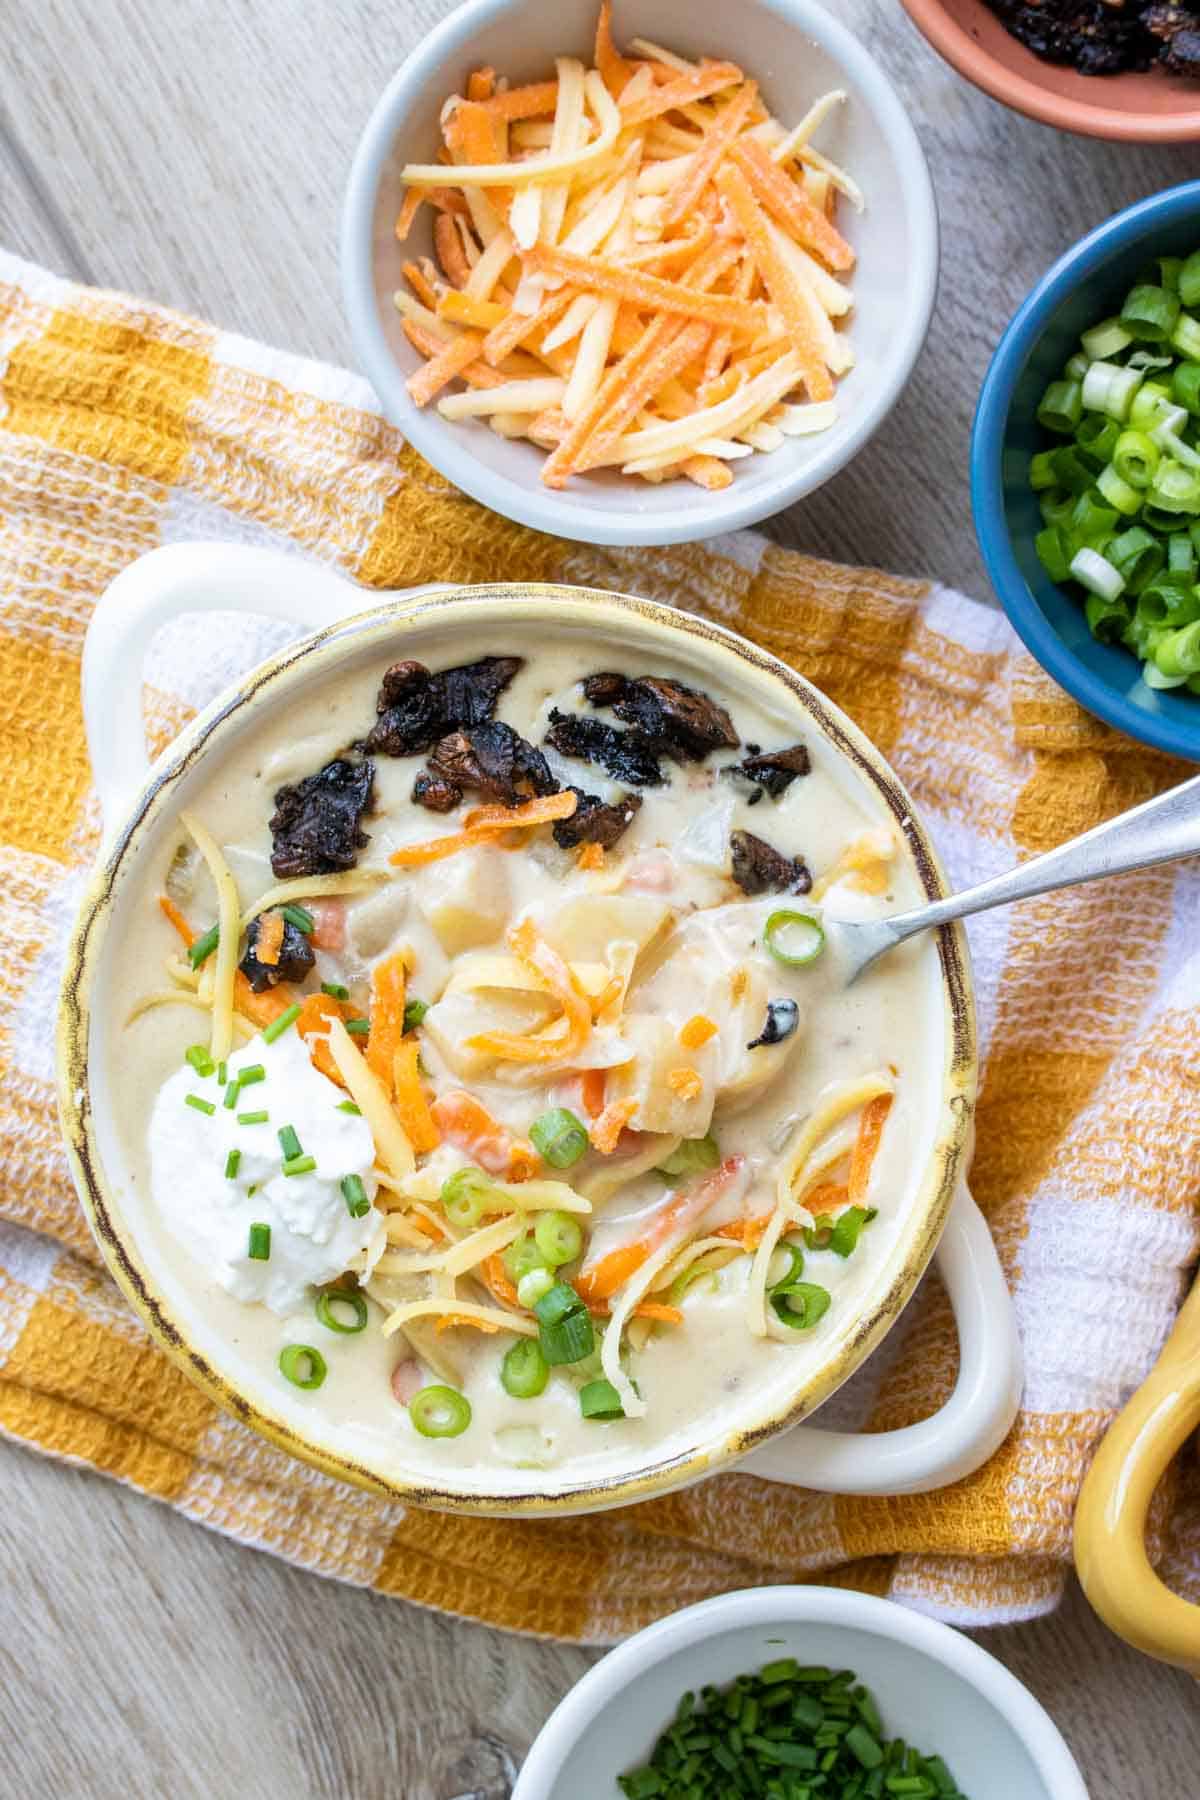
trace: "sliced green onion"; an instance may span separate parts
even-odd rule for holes
[[[816,1284],[800,1281],[774,1292],[770,1297],[773,1310],[780,1321],[795,1330],[810,1329],[816,1325],[828,1310],[831,1303],[831,1295],[825,1288]]]
[[[1159,422],[1164,408],[1173,405],[1169,387],[1161,381],[1146,381],[1133,398],[1130,409],[1130,422],[1134,427],[1142,429],[1151,428]]]
[[[1179,278],[1179,294],[1183,305],[1189,308],[1200,304],[1200,250],[1188,256],[1184,261]]]
[[[1161,459],[1160,449],[1148,434],[1133,429],[1120,433],[1113,453],[1112,464],[1120,478],[1131,487],[1140,490],[1146,490]]]
[[[224,1172],[226,1178],[231,1180],[237,1177],[241,1156],[241,1149],[233,1148],[228,1152]]]
[[[342,1177],[340,1188],[351,1217],[364,1217],[369,1210],[370,1202],[361,1177],[355,1173]]]
[[[1082,404],[1087,411],[1101,412],[1121,423],[1128,417],[1131,405],[1143,378],[1141,373],[1103,360],[1092,362],[1084,381],[1082,391]]]
[[[1187,685],[1192,678],[1185,676],[1165,676],[1153,661],[1148,661],[1142,664],[1142,678],[1146,685],[1153,690],[1170,691]]]
[[[279,908],[282,917],[305,935],[311,935],[315,928],[315,918],[308,910],[301,906],[293,904],[288,904]]]
[[[576,1219],[569,1214],[556,1210],[549,1210],[540,1214],[535,1223],[534,1232],[535,1244],[549,1267],[556,1268],[574,1260],[581,1254],[583,1246],[583,1232]]]
[[[1083,391],[1081,382],[1058,380],[1049,384],[1037,409],[1037,421],[1046,429],[1065,436],[1072,436],[1080,421],[1083,409]]]
[[[1089,591],[1110,602],[1118,599],[1124,591],[1125,582],[1119,570],[1093,549],[1085,547],[1076,553],[1071,562],[1070,567],[1071,576]]]
[[[568,1109],[557,1107],[549,1110],[538,1117],[529,1128],[529,1136],[542,1158],[554,1168],[563,1169],[572,1166],[588,1151],[590,1141],[587,1130],[575,1114]]]
[[[319,1388],[327,1376],[327,1365],[319,1350],[311,1346],[293,1344],[285,1347],[278,1358],[280,1370],[287,1380],[299,1388],[311,1391]]]
[[[249,1228],[248,1241],[248,1259],[269,1261],[271,1240],[271,1226],[265,1223],[252,1223]]]
[[[269,1114],[267,1110],[254,1111],[236,1114],[237,1124],[245,1126],[263,1124],[269,1122]]]
[[[407,1033],[419,1027],[429,1009],[429,1004],[418,998],[412,998],[406,1002],[403,1018],[403,1032]]]
[[[1186,469],[1177,461],[1165,458],[1157,470],[1151,485],[1150,496],[1155,507],[1168,514],[1200,515],[1200,471]]]
[[[503,1255],[504,1266],[510,1278],[518,1287],[523,1278],[532,1271],[547,1269],[547,1264],[536,1244],[532,1231],[525,1231],[510,1245]]]
[[[606,1378],[599,1378],[585,1384],[579,1395],[581,1416],[586,1419],[609,1421],[625,1417],[624,1409],[616,1389]]]
[[[1051,489],[1057,485],[1057,481],[1051,452],[1044,451],[1036,454],[1031,458],[1029,469],[1029,482],[1035,493]]]
[[[1184,260],[1178,257],[1169,256],[1156,259],[1162,288],[1173,294],[1178,294],[1181,276],[1184,266]]]
[[[1110,506],[1126,516],[1133,516],[1139,512],[1142,504],[1142,495],[1123,479],[1111,464],[1098,475],[1096,485],[1098,490]]]
[[[1178,435],[1179,428],[1185,423],[1185,416],[1180,408],[1180,416],[1178,420],[1165,419],[1155,430],[1153,435],[1158,445],[1184,467],[1193,471],[1200,470],[1200,454]]]
[[[804,1266],[804,1255],[799,1246],[789,1240],[780,1243],[772,1261],[773,1266],[777,1257],[780,1259],[780,1268],[775,1271],[772,1279],[772,1269],[768,1270],[768,1291],[773,1292],[788,1288],[802,1277]]]
[[[1161,541],[1139,525],[1132,527],[1114,539],[1108,549],[1108,558],[1120,571],[1129,590],[1136,594],[1163,569],[1165,558]]]
[[[317,1167],[316,1160],[312,1155],[300,1155],[283,1161],[282,1170],[285,1177],[297,1177],[315,1171]]]
[[[1170,338],[1171,347],[1191,363],[1200,363],[1200,321],[1186,313],[1182,313]]]
[[[454,1389],[444,1385],[435,1384],[420,1389],[408,1404],[409,1416],[416,1430],[427,1438],[448,1438],[460,1436],[471,1424],[472,1410],[466,1397]]]
[[[549,1366],[537,1341],[530,1338],[519,1338],[509,1348],[501,1362],[500,1377],[503,1388],[511,1397],[525,1399],[538,1397],[546,1388],[549,1378]]]
[[[857,1759],[865,1769],[871,1770],[880,1766],[884,1760],[884,1753],[878,1741],[862,1723],[855,1723],[845,1735],[843,1741],[845,1746]]]
[[[1067,490],[1069,494],[1076,496],[1087,492],[1091,488],[1094,472],[1075,446],[1063,446],[1051,453],[1053,468],[1059,486]],[[1043,498],[1043,511],[1047,502]]]
[[[342,1335],[353,1335],[362,1331],[367,1325],[369,1316],[367,1303],[363,1295],[356,1290],[339,1288],[322,1291],[316,1298],[315,1309],[317,1320],[329,1330]],[[338,1308],[349,1308],[354,1316],[348,1321],[343,1310],[339,1312]]]
[[[208,1101],[197,1095],[189,1093],[185,1098],[185,1102],[188,1106],[209,1116],[213,1115],[216,1109],[214,1103]]]
[[[1070,558],[1061,532],[1057,527],[1047,526],[1035,536],[1034,543],[1035,552],[1051,580],[1058,585],[1070,578]]]
[[[301,1010],[300,1003],[294,1003],[265,1027],[262,1033],[263,1043],[272,1044],[294,1024]]]
[[[1154,653],[1154,662],[1162,675],[1190,677],[1200,674],[1200,620],[1166,635],[1157,646]]]
[[[483,1172],[473,1166],[457,1170],[443,1183],[440,1192],[441,1203],[449,1221],[458,1229],[468,1231],[477,1227],[484,1215],[486,1204],[492,1192],[492,1184]]]
[[[335,982],[322,982],[320,991],[340,1002],[348,1001],[350,996],[348,987]]]
[[[215,1066],[214,1061],[208,1049],[202,1045],[192,1045],[185,1051],[185,1060],[201,1078],[207,1078],[213,1074]]]
[[[594,1333],[590,1316],[575,1290],[567,1284],[559,1282],[537,1301],[533,1309],[539,1324],[539,1342],[546,1361],[552,1366],[579,1362],[592,1353],[594,1346]]]
[[[193,969],[198,969],[216,949],[219,939],[219,926],[215,924],[194,940],[188,948],[187,954]]]
[[[1133,340],[1118,318],[1113,317],[1084,332],[1081,338],[1082,351],[1093,361],[1103,361],[1116,355],[1128,347]]]
[[[228,1110],[234,1110],[237,1106],[240,1089],[237,1080],[227,1082],[223,1098],[223,1107]]]
[[[1188,361],[1177,366],[1172,377],[1172,400],[1192,417],[1200,416],[1200,357],[1194,361]]]
[[[338,1103],[336,1109],[344,1113],[355,1116],[361,1116],[361,1110],[356,1103],[348,1100]]]
[[[1077,458],[1098,471],[1113,459],[1115,448],[1121,434],[1121,428],[1116,421],[1096,413],[1086,414],[1075,434]]]
[[[1172,534],[1168,540],[1167,566],[1169,571],[1180,574],[1184,574],[1194,581],[1198,571],[1197,549],[1189,532],[1181,531]]]
[[[656,1172],[667,1177],[678,1177],[702,1172],[717,1167],[721,1160],[721,1152],[717,1141],[711,1132],[700,1138],[686,1139],[656,1167]]]
[[[1085,616],[1092,635],[1102,642],[1117,644],[1123,640],[1132,619],[1129,605],[1123,600],[1109,601],[1096,595],[1089,595],[1085,603]]]
[[[258,1083],[266,1079],[266,1071],[264,1065],[260,1064],[246,1066],[236,1074],[236,1080],[239,1088],[244,1088]]]
[[[531,1310],[542,1297],[554,1286],[555,1278],[553,1271],[550,1267],[537,1267],[531,1269],[520,1278],[517,1284],[517,1297],[520,1305]]]
[[[863,1228],[873,1220],[876,1215],[875,1209],[867,1209],[855,1204],[844,1209],[836,1218],[830,1238],[829,1248],[842,1258],[848,1258],[856,1248]]]
[[[1093,491],[1078,497],[1072,512],[1070,522],[1070,532],[1076,540],[1076,547],[1085,544],[1096,546],[1099,540],[1112,535],[1120,522],[1119,515],[1115,508],[1101,504]]]
[[[303,1154],[303,1148],[295,1128],[290,1123],[278,1130],[277,1135],[282,1154],[285,1160],[294,1158]]]
[[[1081,352],[1077,352],[1068,360],[1063,372],[1063,379],[1069,383],[1081,384],[1092,359]]]
[[[370,1028],[370,1022],[368,1018],[360,1017],[345,1021],[345,1029],[351,1036],[364,1037],[369,1036]]]
[[[1127,297],[1120,315],[1120,324],[1133,337],[1144,342],[1157,343],[1166,342],[1178,321],[1181,307],[1180,296],[1161,287],[1143,285],[1134,288]]]
[[[788,967],[803,967],[813,963],[820,955],[824,947],[825,935],[821,924],[814,916],[789,909],[779,909],[768,916],[763,931],[763,943],[777,961]]]

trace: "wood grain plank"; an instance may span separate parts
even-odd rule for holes
[[[0,1444],[0,1732],[13,1791],[118,1800],[204,1800],[235,1793],[247,1800],[503,1800],[524,1750],[551,1706],[593,1660],[590,1652],[515,1639],[317,1579],[208,1533],[127,1491]],[[0,130],[0,236],[16,251],[83,279],[137,291],[308,354],[350,361],[336,280],[336,225],[343,181],[361,124],[392,69],[454,0],[271,0],[162,0],[154,7],[90,0],[85,22],[74,0],[6,0],[6,126]],[[931,340],[913,383],[872,445],[838,479],[768,527],[782,542],[817,553],[936,575],[984,595],[967,502],[967,435],[982,368],[1012,310],[1035,279],[1085,228],[1153,189],[1200,174],[1200,147],[1141,149],[1072,140],[1009,114],[943,68],[890,0],[842,0],[838,13],[870,41],[907,100],[930,157],[943,222],[944,274]],[[1040,1695],[1073,1744],[1096,1800],[1159,1800],[1200,1764],[1200,1716],[1192,1683],[1127,1651],[1097,1623],[1076,1591],[1056,1618],[984,1635],[984,1642]]]

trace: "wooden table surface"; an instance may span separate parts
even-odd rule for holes
[[[0,1446],[0,1731],[3,1792],[110,1800],[240,1796],[242,1800],[501,1800],[540,1721],[591,1660],[591,1652],[516,1639],[311,1577],[211,1534],[106,1481]],[[335,253],[339,197],[357,133],[386,78],[453,0],[165,0],[133,7],[125,0],[5,0],[0,123],[0,243],[80,280],[136,291],[301,352],[346,363],[352,356],[339,305]],[[1007,318],[1039,274],[1086,229],[1136,198],[1200,173],[1200,147],[1145,149],[1075,140],[1018,118],[970,89],[934,58],[892,0],[843,0],[834,8],[871,43],[907,98],[930,158],[942,217],[944,259],[939,307],[926,353],[891,419],[850,470],[769,527],[780,540],[816,553],[934,575],[986,597],[969,516],[966,468],[969,423],[983,366]],[[1200,1712],[1193,1683],[1128,1651],[1102,1628],[1075,1591],[1057,1617],[984,1634],[984,1640],[1046,1704],[1070,1740],[1096,1800],[1159,1800],[1198,1791]]]

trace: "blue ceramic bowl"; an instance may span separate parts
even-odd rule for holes
[[[1052,584],[1037,558],[1033,541],[1042,524],[1037,498],[1028,485],[1030,455],[1045,445],[1034,415],[1042,393],[1078,347],[1080,332],[1115,312],[1142,269],[1158,255],[1185,255],[1200,246],[1200,179],[1134,204],[1091,233],[1059,260],[1029,295],[1003,336],[987,372],[976,413],[971,450],[972,503],[983,560],[1005,610],[1026,646],[1053,678],[1088,710],[1132,736],[1159,749],[1200,762],[1200,695],[1150,689],[1140,678],[1140,665],[1127,650],[1098,643],[1089,633],[1081,603]]]

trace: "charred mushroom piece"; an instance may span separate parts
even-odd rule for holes
[[[423,769],[416,776],[411,795],[412,802],[438,813],[450,813],[463,799],[463,790],[455,783],[433,773],[428,769]]]
[[[775,1045],[787,1039],[797,1030],[799,1019],[799,1010],[797,1002],[789,997],[768,1002],[765,1023],[758,1037],[748,1043],[746,1047],[750,1051],[759,1047]]]
[[[755,835],[743,830],[731,832],[732,877],[737,886],[750,897],[772,892],[808,893],[812,885],[811,874],[802,858],[789,858]]]
[[[289,920],[284,919],[277,960],[273,963],[259,962],[256,949],[268,915],[264,913],[253,920],[247,930],[245,951],[239,966],[256,994],[285,981],[292,984],[302,982],[315,965],[315,956],[307,936]]]
[[[629,793],[622,795],[618,801],[610,804],[576,787],[570,790],[577,796],[576,812],[568,818],[556,821],[553,828],[554,839],[562,848],[573,848],[583,843],[595,843],[606,849],[612,848],[633,820],[642,804],[642,796]]]
[[[433,784],[444,784],[447,789],[457,789],[459,799],[465,791],[479,792],[484,798],[511,807],[531,795],[542,796],[557,793],[559,786],[543,754],[503,721],[491,720],[447,735],[437,743],[430,758],[427,773]],[[434,810],[449,810],[444,806],[435,806]],[[439,786],[435,797],[442,798]]]
[[[727,711],[703,692],[671,679],[647,676],[633,678],[606,672],[587,677],[582,684],[584,695],[592,705],[611,708],[622,721],[638,729],[658,754],[697,762],[717,748],[737,748],[740,741]]]
[[[490,656],[434,673],[417,661],[395,663],[384,675],[377,700],[378,719],[362,744],[364,749],[397,757],[428,752],[439,740],[455,730],[477,726],[492,718],[499,697],[522,666],[523,658]]]
[[[280,788],[275,795],[275,811],[269,823],[273,841],[272,868],[277,877],[331,873],[355,867],[359,852],[370,840],[361,827],[361,818],[372,801],[375,771],[370,759],[358,761],[338,757],[298,783]]]
[[[550,728],[544,741],[562,755],[598,765],[615,779],[635,787],[662,786],[664,777],[654,748],[638,730],[621,730],[602,721],[575,714],[565,714],[555,709],[550,712]]]
[[[773,799],[779,799],[797,778],[808,775],[811,770],[811,759],[806,746],[801,743],[787,748],[748,756],[741,763],[726,765],[720,771],[721,776],[750,785],[755,790],[749,804],[754,804],[765,793]]]
[[[1142,18],[1146,29],[1162,46],[1158,53],[1161,64],[1168,73],[1194,77],[1200,76],[1200,17],[1195,10],[1171,3],[1149,5]]]
[[[1073,67],[1082,74],[1101,75],[1150,67],[1155,49],[1146,27],[1147,0],[1050,0],[987,0],[987,4],[1016,38],[1043,59]]]

